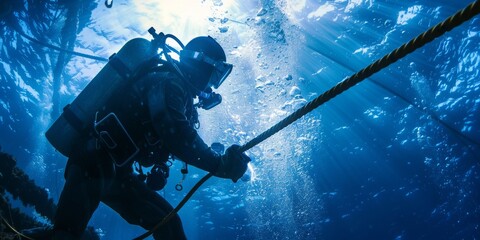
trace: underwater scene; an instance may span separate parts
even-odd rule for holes
[[[105,109],[105,100],[116,83],[111,79],[130,79],[128,68],[141,62],[135,57],[144,53],[132,50],[124,56],[121,50],[131,39],[142,38],[149,44],[160,42],[164,48],[152,50],[174,72],[181,72],[174,63],[182,62],[182,48],[198,36],[211,36],[224,50],[227,63],[200,55],[199,60],[229,77],[219,79],[213,91],[194,99],[198,120],[195,124],[197,133],[208,146],[226,148],[234,144],[240,145],[250,160],[245,175],[235,182],[216,173],[198,188],[178,212],[186,238],[194,240],[213,239],[396,239],[480,239],[480,14],[480,1],[465,0],[409,1],[381,0],[101,0],[1,0],[0,8],[0,239],[41,239],[22,237],[25,229],[52,226],[65,183],[67,155],[58,145],[70,144],[78,148],[69,134],[57,134],[55,144],[45,135],[59,117],[67,119],[61,131],[79,132],[76,123],[84,124],[86,128],[101,126],[94,115]],[[101,202],[92,214],[82,239],[134,239],[148,231]],[[196,184],[210,172],[175,158],[168,162],[166,185],[156,193],[175,208]],[[137,175],[158,170],[150,165],[140,166],[134,154],[123,167]],[[141,206],[131,206],[127,209],[139,215],[140,226],[145,218],[164,219],[150,212],[133,211]],[[91,106],[90,120],[82,122],[83,103],[73,104],[80,97]],[[123,107],[123,114],[138,124],[137,112]],[[126,84],[118,101],[136,88]],[[295,119],[279,128],[270,128],[291,118],[296,113]],[[368,66],[380,59],[385,59],[373,70]],[[343,83],[356,78],[352,86],[344,87]],[[400,48],[419,35],[419,40]],[[443,22],[445,27],[428,30]],[[268,129],[269,135],[259,140]]]

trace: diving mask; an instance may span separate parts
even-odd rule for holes
[[[210,65],[214,68],[208,83],[208,87],[212,86],[216,89],[222,84],[229,75],[233,69],[233,65],[228,63],[224,61],[217,61],[209,57],[202,52],[187,50],[182,50],[180,54],[184,57],[193,59],[199,61],[204,62]]]

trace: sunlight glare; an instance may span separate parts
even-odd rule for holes
[[[161,4],[157,3],[160,1],[146,0],[148,1],[131,1],[135,9],[139,14],[140,27],[147,29],[153,25],[158,31],[166,33],[173,33],[183,40],[187,40],[199,35],[206,35],[208,28],[208,18],[213,15],[212,10],[205,2],[199,1],[184,0],[168,1],[168,3]]]

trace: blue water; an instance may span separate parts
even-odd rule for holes
[[[480,18],[476,17],[421,48],[320,107],[247,152],[253,158],[254,180],[234,184],[227,180],[210,179],[179,212],[189,239],[480,239],[480,168]],[[162,5],[148,1],[115,1],[111,9],[93,2],[79,19],[74,46],[75,51],[107,58],[132,37],[148,37],[146,30],[151,26],[166,33],[173,33],[185,42],[196,36],[210,34],[225,47],[228,61],[235,65],[234,72],[219,90],[224,102],[212,110],[200,112],[200,133],[208,143],[219,141],[225,144],[245,143],[342,80],[468,5],[471,1],[396,1],[356,0],[314,1],[310,0],[280,1],[227,0],[181,1]],[[16,23],[1,21],[0,142],[2,150],[15,155],[20,166],[57,201],[62,188],[65,158],[53,149],[43,135],[55,117],[54,100],[63,106],[72,100],[106,63],[76,56],[69,58],[62,72],[60,87],[53,82],[58,52],[32,42],[18,34],[18,29],[44,42],[60,46],[59,36],[64,19],[54,6],[27,2],[16,15]],[[145,231],[128,223],[102,204],[90,222],[105,239],[131,239]],[[173,165],[168,187],[159,192],[175,206],[192,186],[206,173],[191,167],[182,192],[175,191],[174,186],[181,179],[180,162]],[[32,209],[26,208],[27,213],[35,215]]]

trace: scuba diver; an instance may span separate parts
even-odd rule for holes
[[[202,36],[192,39],[179,53],[179,61],[174,62],[162,59],[151,62],[136,74],[134,84],[126,90],[113,95],[107,103],[95,113],[95,128],[88,128],[73,145],[65,170],[65,184],[59,200],[58,207],[53,226],[48,229],[23,231],[24,234],[34,239],[80,239],[92,215],[101,201],[121,215],[128,223],[138,225],[147,230],[151,229],[173,210],[172,206],[156,192],[165,185],[168,172],[166,165],[173,157],[198,168],[207,171],[220,178],[230,179],[235,182],[244,175],[250,158],[239,150],[239,145],[233,145],[226,150],[224,154],[220,154],[211,149],[198,134],[195,126],[199,124],[197,107],[208,109],[221,102],[221,97],[212,91],[212,87],[217,89],[231,72],[233,66],[226,62],[226,55],[219,43],[209,36]],[[156,239],[186,239],[181,220],[177,214],[169,222],[155,230],[152,236]],[[138,165],[151,168],[151,172],[146,175],[136,173],[132,167]],[[201,99],[197,104],[193,101],[197,99]]]

